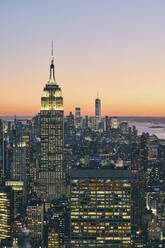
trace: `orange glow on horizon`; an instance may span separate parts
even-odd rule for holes
[[[108,64],[103,68],[90,68],[86,67],[82,69],[77,67],[75,63],[69,68],[69,64],[65,62],[68,65],[59,65],[57,69],[57,82],[62,89],[62,93],[64,101],[64,112],[66,116],[71,110],[73,114],[75,107],[80,107],[82,116],[88,115],[93,116],[94,115],[95,99],[97,94],[97,90],[99,90],[99,96],[101,100],[101,112],[103,117],[104,115],[113,116],[165,116],[165,103],[164,96],[165,88],[164,77],[165,79],[164,67],[160,73],[160,68],[152,68],[146,69],[145,73],[130,66],[129,68],[114,68],[113,65],[110,71]],[[5,83],[1,87],[0,110],[0,116],[21,115],[32,116],[40,112],[40,107],[41,97],[43,89],[49,78],[49,63],[43,64],[39,67],[40,70],[36,72],[36,68],[32,66],[30,60],[29,64],[30,68],[25,67],[24,70],[20,70],[19,76],[13,69],[13,74],[12,79],[5,76],[8,72],[7,68],[5,74],[1,76],[0,80]],[[86,74],[82,74],[85,69]],[[43,61],[47,61],[46,57]]]
[[[28,1],[1,1],[1,15],[0,19],[1,33],[0,47],[1,51],[0,64],[0,83],[1,87],[0,108],[0,115],[34,115],[40,112],[41,104],[41,97],[44,86],[49,80],[51,57],[51,39],[54,39],[55,47],[54,52],[55,78],[61,88],[64,101],[64,111],[65,115],[74,110],[78,105],[81,109],[82,115],[94,116],[94,103],[98,90],[101,101],[101,110],[102,116],[165,116],[165,37],[164,31],[165,11],[165,4],[158,1],[70,1],[65,1],[64,5],[62,1],[51,1],[51,5],[44,1],[33,1],[33,5]]]
[[[113,108],[111,111],[107,109],[102,109],[101,115],[104,116],[128,116],[155,117],[165,117],[165,112],[162,108],[159,112],[151,109],[147,109],[147,108],[142,111],[139,110],[134,108],[134,109],[121,110],[118,108]],[[7,106],[3,108],[3,111],[0,111],[0,116],[13,116],[15,115],[20,116],[34,116],[40,112],[40,107],[31,109],[26,106],[15,106]],[[77,107],[80,107],[81,109],[81,115],[83,116],[87,115],[90,116],[94,116],[94,108],[93,111],[90,111],[78,104],[77,103],[74,107],[68,108],[70,107],[64,108],[64,112],[65,116],[69,114],[71,111],[74,115],[75,111],[75,107]]]

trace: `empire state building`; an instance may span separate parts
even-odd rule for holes
[[[63,124],[64,115],[63,110],[63,100],[61,88],[60,88],[55,79],[55,74],[53,54],[50,67],[50,77],[48,83],[45,85],[41,99],[41,109],[40,113],[41,129],[41,163],[39,173],[39,183],[38,196],[45,198],[53,198],[57,197],[58,198],[64,194],[65,184],[65,177],[63,165],[63,145],[64,141]]]

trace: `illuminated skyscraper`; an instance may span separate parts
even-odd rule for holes
[[[110,129],[117,129],[118,127],[118,121],[116,117],[111,117],[109,121],[110,123]]]
[[[18,233],[21,231],[22,227],[22,216],[25,212],[24,211],[25,195],[24,186],[24,182],[22,181],[5,181],[5,183],[6,189],[11,190],[12,190],[12,198],[13,202],[12,207],[12,215],[13,219],[12,224],[11,230],[12,228],[12,235],[14,239],[15,244],[17,244],[18,240]]]
[[[0,187],[0,247],[12,247],[7,245],[11,244],[12,238],[12,230],[13,212],[13,205],[12,190],[9,188],[4,187]]]
[[[98,130],[99,128],[99,118],[95,116],[92,116],[89,118],[90,122],[90,128],[93,130]]]
[[[41,99],[40,124],[41,122],[41,164],[39,174],[39,188],[38,192],[39,196],[46,197],[60,197],[64,192],[64,181],[63,158],[63,135],[64,137],[63,130],[63,101],[61,89],[57,84],[54,73],[54,64],[53,53],[52,55],[52,59],[50,67],[50,77],[48,83],[45,85]]]
[[[75,110],[75,126],[76,128],[80,128],[81,126],[81,111],[80,107],[76,107]]]
[[[5,181],[5,185],[7,189],[8,188],[10,187],[12,190],[14,204],[13,207],[13,217],[15,218],[18,216],[16,215],[22,214],[23,209],[24,193],[24,182],[22,181]]]
[[[77,247],[87,248],[88,247],[100,247],[127,248],[132,247],[131,226],[131,205],[132,207],[131,198],[131,172],[127,170],[96,169],[91,169],[71,169],[70,175],[71,179],[70,218],[70,237],[71,241],[70,248]]]
[[[101,115],[101,99],[100,101],[98,94],[97,97],[95,100],[95,117],[99,119],[100,121]]]
[[[60,199],[53,202],[52,202],[50,207],[47,213],[47,219],[45,223],[45,233],[44,231],[45,239],[47,244],[46,247],[49,248],[67,248],[68,240],[68,234],[69,234],[68,230],[68,226],[69,222],[68,219],[69,219],[67,206],[65,205],[69,204],[63,199],[64,200]]]
[[[28,228],[30,231],[30,236],[33,242],[34,243],[41,244],[42,242],[43,237],[43,233],[44,215],[44,206],[42,202],[37,201],[33,200],[34,201],[29,202],[27,208],[27,224]]]
[[[13,135],[12,133],[13,138],[12,143],[13,141],[12,153],[12,157],[11,172],[11,176],[12,180],[24,181],[25,180],[26,168],[26,145],[23,139],[23,126],[21,122],[15,119],[15,124],[13,130]]]

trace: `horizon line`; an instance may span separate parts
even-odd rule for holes
[[[138,117],[143,118],[143,117],[147,118],[146,117],[150,118],[152,117],[161,118],[165,118],[165,114],[164,116],[156,115],[151,115],[153,116],[147,115],[103,115],[100,117],[107,117],[105,116],[112,117],[128,117],[126,118],[133,117]],[[38,114],[28,115],[15,115],[17,114],[9,115],[1,115],[0,113],[0,117],[34,117],[39,114],[38,112]],[[81,115],[81,117],[90,116],[88,117],[93,117],[96,115]],[[65,115],[63,116],[68,116],[69,114]],[[70,112],[72,112],[74,114],[71,110]]]

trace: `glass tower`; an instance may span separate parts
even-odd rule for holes
[[[64,138],[63,129],[63,120],[64,116],[63,109],[63,101],[61,89],[57,84],[55,79],[54,66],[54,59],[52,58],[50,69],[50,77],[48,83],[45,85],[41,99],[41,109],[40,113],[41,131],[41,162],[39,174],[39,182],[38,195],[44,198],[50,198],[59,197],[64,194],[64,181],[63,158],[63,142]]]
[[[100,121],[101,115],[101,99],[100,101],[98,94],[97,97],[95,100],[95,117],[99,119]]]

